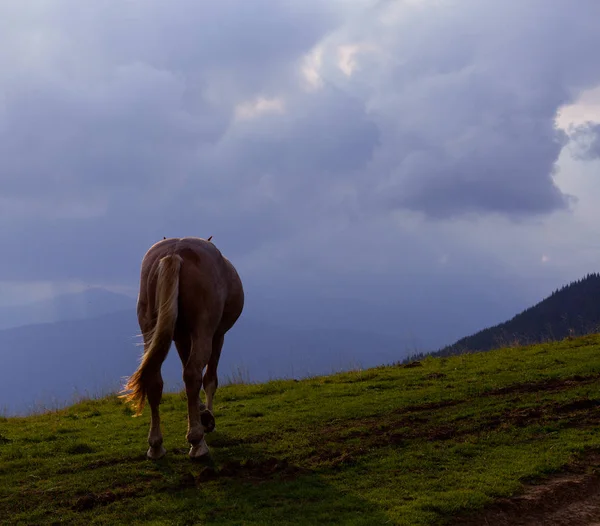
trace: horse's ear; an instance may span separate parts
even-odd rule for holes
[[[207,241],[211,242],[209,241],[211,241],[213,236],[211,235],[208,239]]]
[[[167,239],[165,238],[167,237],[163,236],[163,240]]]

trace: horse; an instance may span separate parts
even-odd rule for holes
[[[160,424],[159,406],[163,391],[161,368],[173,341],[181,360],[187,400],[188,426],[186,438],[190,445],[189,457],[195,459],[210,453],[204,435],[214,430],[213,399],[218,386],[217,369],[225,336],[241,315],[244,305],[244,291],[240,277],[232,264],[210,240],[196,237],[163,239],[151,246],[144,256],[141,265],[140,286],[137,303],[137,316],[143,339],[144,350],[137,370],[128,378],[120,396],[135,409],[134,416],[141,416],[147,397],[151,412],[147,457],[155,461],[166,455]],[[206,406],[200,402],[200,391],[203,386],[206,397]]]

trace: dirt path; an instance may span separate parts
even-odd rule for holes
[[[510,526],[600,526],[600,454],[595,453],[587,456],[584,460],[571,466],[561,474],[554,475],[536,484],[528,484],[520,495],[507,499],[501,499],[476,515],[460,517],[451,523],[454,526]]]

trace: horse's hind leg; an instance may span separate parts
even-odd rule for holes
[[[163,437],[160,425],[160,420],[159,407],[163,391],[163,382],[160,364],[156,370],[147,370],[145,380],[147,397],[151,410],[151,420],[150,429],[148,437],[149,448],[147,452],[147,457],[154,460],[160,459],[167,453],[163,445]]]
[[[183,378],[185,382],[185,368],[189,359],[190,354],[192,346],[191,339],[189,335],[181,336],[178,335],[177,339],[175,339],[175,343],[183,368],[184,373]],[[201,410],[204,410],[205,408],[204,404],[200,403]]]
[[[147,454],[148,458],[155,460],[161,458],[167,453],[163,445],[163,438],[160,425],[159,405],[162,397],[163,387],[163,381],[160,368],[155,373],[150,376],[147,381],[147,396],[151,411],[151,424],[148,438],[149,448]]]
[[[204,375],[203,382],[204,390],[206,394],[207,406],[208,410],[212,413],[213,411],[213,398],[218,386],[218,379],[217,370],[222,348],[224,341],[224,334],[218,334],[213,337],[212,348],[212,352]]]
[[[204,336],[193,338],[188,361],[184,367],[183,377],[185,382],[188,408],[188,430],[186,438],[191,445],[189,454],[191,458],[198,458],[208,453],[208,447],[205,442],[204,437],[206,430],[202,419],[206,420],[200,398],[200,392],[202,385],[202,373],[209,360],[212,350],[212,338]]]
[[[144,376],[144,382],[146,389],[146,394],[151,410],[151,420],[148,438],[149,448],[147,452],[147,457],[153,460],[161,459],[166,453],[166,450],[163,446],[163,437],[160,425],[159,405],[162,397],[163,389],[163,382],[160,363],[157,368],[147,369]],[[138,307],[138,318],[143,335],[151,333],[151,326],[146,323],[140,307]],[[148,345],[147,337],[144,335],[144,346]]]

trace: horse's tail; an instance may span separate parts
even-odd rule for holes
[[[169,255],[162,258],[159,263],[156,291],[157,320],[153,331],[148,335],[144,335],[145,340],[145,350],[140,363],[134,374],[130,376],[123,390],[130,393],[121,395],[127,402],[132,404],[136,410],[135,416],[139,416],[144,408],[146,395],[148,373],[154,373],[160,369],[170,349],[174,333],[178,312],[179,277],[182,260],[179,255]]]

